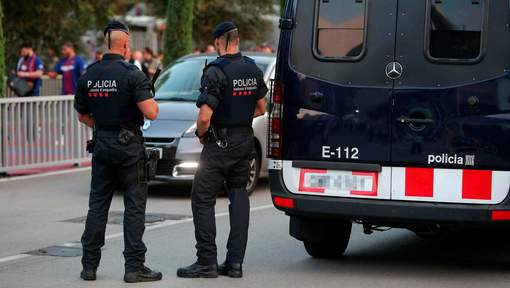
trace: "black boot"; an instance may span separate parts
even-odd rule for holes
[[[177,276],[183,278],[217,278],[218,276],[218,271],[217,266],[216,264],[212,265],[202,265],[198,263],[195,263],[191,265],[186,267],[180,268],[177,271]]]
[[[80,274],[80,278],[86,281],[92,281],[96,280],[96,270],[90,269],[83,269]]]
[[[135,272],[129,272],[125,273],[124,277],[124,281],[128,283],[145,282],[147,282],[158,281],[162,279],[162,273],[160,272],[154,271],[144,266],[143,269]]]
[[[228,276],[232,278],[241,278],[243,275],[242,268],[242,264],[238,263],[230,263],[224,262],[224,263],[218,266],[218,272],[219,274],[224,276]]]

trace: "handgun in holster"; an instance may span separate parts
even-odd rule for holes
[[[96,143],[96,130],[94,126],[93,131],[93,135],[92,139],[86,141],[86,151],[91,154],[93,154],[94,150],[94,147]]]
[[[135,137],[136,136],[134,132],[124,128],[119,132],[117,139],[117,141],[121,144],[125,145],[130,144],[130,143]]]

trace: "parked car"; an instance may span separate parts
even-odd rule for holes
[[[156,91],[155,98],[159,105],[160,111],[157,120],[153,121],[146,120],[142,128],[147,147],[159,149],[160,158],[157,165],[156,180],[170,183],[183,182],[191,183],[197,170],[202,146],[195,135],[197,114],[199,110],[195,104],[199,95],[200,81],[203,69],[207,62],[212,62],[216,58],[216,54],[200,54],[186,56],[177,60],[163,72],[155,84]],[[267,114],[254,119],[253,125],[255,138],[255,145],[250,163],[249,181],[247,187],[249,193],[253,192],[260,177],[267,177],[266,142]],[[244,53],[254,59],[257,65],[264,73],[264,78],[269,88],[269,81],[273,78],[276,60],[275,56],[270,54]]]

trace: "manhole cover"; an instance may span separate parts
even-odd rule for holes
[[[145,219],[145,223],[149,225],[154,225],[166,221],[176,221],[190,218],[192,217],[188,215],[176,214],[154,213],[147,213]],[[108,224],[112,224],[121,225],[123,222],[123,218],[124,216],[122,211],[113,211],[109,213],[108,220]],[[86,219],[86,216],[81,217],[64,220],[61,222],[78,223],[85,223]]]
[[[64,244],[47,247],[25,253],[23,254],[28,254],[38,256],[43,256],[66,257],[77,257],[82,255],[82,247],[80,242],[73,242],[69,243]]]

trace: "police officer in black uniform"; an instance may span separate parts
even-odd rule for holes
[[[124,217],[125,269],[124,282],[137,282],[156,281],[162,279],[162,274],[151,270],[144,265],[146,249],[142,239],[145,228],[144,224],[147,195],[147,186],[146,157],[143,138],[139,127],[143,124],[144,117],[153,120],[157,117],[158,109],[157,103],[153,100],[152,85],[145,75],[134,65],[124,62],[129,43],[129,32],[127,26],[120,22],[114,20],[103,30],[108,49],[102,60],[90,65],[78,83],[75,99],[75,108],[78,113],[79,120],[94,129],[91,190],[85,230],[81,239],[83,250],[81,278],[85,280],[96,280],[96,272],[101,256],[101,248],[104,244],[106,224],[114,190],[118,189],[124,192],[124,202],[125,208]]]
[[[197,102],[200,111],[198,116],[196,133],[204,147],[201,155],[200,164],[194,180],[192,192],[192,206],[198,260],[190,266],[178,269],[177,276],[188,278],[215,278],[219,274],[237,278],[242,277],[242,267],[247,243],[249,220],[249,200],[246,188],[249,174],[249,163],[254,147],[254,137],[252,127],[253,118],[265,114],[265,96],[268,91],[263,78],[263,73],[250,58],[242,56],[239,50],[239,37],[237,27],[231,22],[224,22],[216,26],[212,34],[219,57],[205,68],[201,83],[201,94]],[[221,265],[217,266],[217,250],[215,242],[216,231],[215,222],[215,203],[217,194],[226,185],[230,203],[229,209],[231,230],[228,240],[226,261]]]

